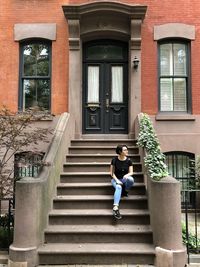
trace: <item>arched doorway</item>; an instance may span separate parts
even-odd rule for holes
[[[67,20],[69,33],[69,113],[73,116],[75,123],[76,138],[80,138],[85,133],[102,133],[106,134],[115,133],[128,133],[129,136],[134,136],[134,121],[138,113],[141,113],[141,72],[140,65],[136,72],[132,66],[132,60],[136,57],[141,61],[141,26],[147,10],[147,6],[135,4],[131,5],[125,3],[109,1],[96,1],[87,3],[81,4],[63,6],[63,11]],[[87,42],[98,40],[108,40],[108,39],[117,41],[118,45],[116,47],[120,48],[120,41],[125,43],[127,59],[125,56],[122,61],[116,62],[111,60],[106,62],[106,60],[99,62],[98,57],[96,60],[97,65],[83,70],[84,46]],[[105,85],[115,81],[119,92],[120,92],[120,77],[123,77],[124,81],[122,86],[124,89],[124,82],[127,83],[127,91],[130,98],[125,97],[120,103],[124,102],[126,106],[123,110],[119,105],[113,106],[114,102],[118,104],[119,99],[112,99],[112,85],[108,90],[104,87],[102,92],[105,91],[103,96],[104,102],[100,101],[102,99],[96,99],[94,94],[90,100],[95,103],[89,103],[87,97],[87,92],[88,88],[84,89],[84,83],[88,87],[86,76],[92,72],[96,78],[99,70],[99,84],[104,80],[103,84]],[[84,105],[91,110],[91,114],[86,114]],[[118,113],[119,106],[124,115]],[[88,82],[93,82],[97,84],[97,80],[91,80]],[[102,107],[101,112],[97,103]],[[112,114],[108,119],[107,113]],[[109,121],[111,127],[107,126]],[[83,96],[82,90],[86,90],[85,91]],[[119,82],[115,77],[118,76]],[[98,87],[96,84],[96,92]],[[126,116],[126,120],[122,119]]]

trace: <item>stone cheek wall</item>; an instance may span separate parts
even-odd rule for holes
[[[52,199],[55,194],[56,186],[59,181],[60,173],[70,142],[74,137],[75,128],[74,125],[74,121],[68,113],[63,113],[60,117],[55,129],[54,137],[49,150],[46,155],[46,160],[49,166],[45,166],[38,178],[26,177],[17,182],[16,186],[15,209],[15,219],[14,238],[13,243],[10,247],[9,252],[9,267],[22,266],[26,267],[29,266],[37,266],[37,248],[43,240],[43,233],[48,221],[48,213],[52,206]]]

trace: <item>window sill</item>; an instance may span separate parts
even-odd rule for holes
[[[46,113],[46,114],[42,112],[38,112],[34,113],[35,117],[32,119],[30,120],[35,121],[53,121],[53,120],[55,116],[55,115],[50,113]],[[23,115],[27,114],[26,112],[20,111],[17,113]]]
[[[158,121],[195,121],[195,119],[196,119],[194,115],[186,114],[162,114],[160,113],[156,115],[155,120]]]

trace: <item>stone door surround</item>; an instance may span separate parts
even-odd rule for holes
[[[140,111],[140,103],[141,99],[140,92],[141,76],[140,69],[135,73],[134,84],[132,79],[133,73],[131,63],[136,55],[140,60],[141,48],[141,25],[146,13],[147,6],[142,5],[132,4],[132,5],[119,2],[105,1],[95,1],[90,3],[71,5],[64,5],[62,8],[68,23],[69,39],[69,112],[73,115],[76,122],[76,137],[80,137],[82,134],[82,43],[90,40],[103,39],[109,39],[120,40],[128,42],[130,50],[129,53],[129,69],[130,83],[129,94],[130,104],[135,98],[139,102],[129,108],[129,115],[130,120],[129,125]]]

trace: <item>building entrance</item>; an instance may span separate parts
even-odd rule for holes
[[[116,133],[125,134],[128,130],[128,47],[126,43],[107,40],[100,40],[102,41],[89,42],[84,45],[83,50],[83,133],[89,133],[112,134]]]

